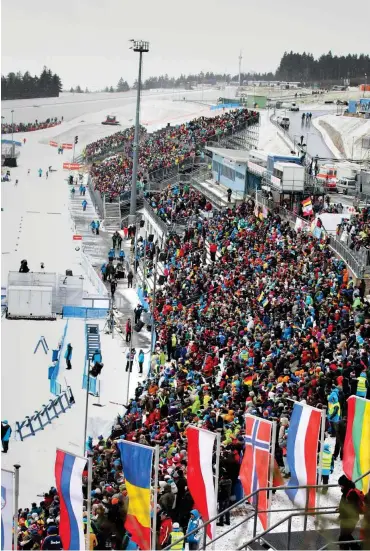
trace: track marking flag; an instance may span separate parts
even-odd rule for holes
[[[85,540],[83,530],[83,504],[82,481],[82,474],[86,465],[86,458],[79,457],[64,451],[57,449],[56,452],[55,473],[56,487],[59,495],[60,505],[60,517],[59,532],[62,542],[64,550],[85,550]]]
[[[125,527],[132,535],[131,539],[139,546],[141,550],[151,550],[151,496],[150,492],[151,486],[151,480],[152,464],[154,449],[149,447],[124,441],[119,441],[118,444],[129,501]]]
[[[370,470],[370,400],[351,395],[348,401],[347,426],[343,452],[343,471],[348,478],[353,481],[360,477],[366,472]],[[370,476],[366,476],[355,485],[366,495],[369,489]]]
[[[189,426],[186,432],[188,443],[188,458],[187,481],[189,490],[194,501],[194,508],[198,510],[202,517],[203,521],[207,521],[211,518],[217,515],[217,497],[215,494],[212,463],[213,450],[216,434],[193,426]],[[212,540],[215,536],[215,523],[207,524],[207,534]]]
[[[248,495],[260,488],[267,487],[269,480],[269,470],[270,450],[272,431],[272,422],[248,414],[246,415],[245,438],[245,445],[240,473],[239,477],[241,481],[245,494]],[[268,500],[267,491],[259,493],[258,504],[258,508],[264,511],[268,509]],[[268,524],[268,513],[258,513],[259,518],[264,529],[266,529]],[[252,505],[256,505],[256,496],[253,496],[249,501]]]
[[[306,503],[306,489],[289,489],[289,486],[306,485],[316,485],[317,467],[317,454],[321,420],[321,411],[315,408],[295,402],[288,431],[287,442],[287,459],[291,477],[288,483],[286,492],[290,500],[297,505],[304,507]],[[309,508],[315,508],[316,489],[309,489],[309,499],[308,504]]]
[[[13,504],[13,494],[14,476],[13,472],[1,469],[1,550],[8,550],[12,549],[13,513],[14,515]]]

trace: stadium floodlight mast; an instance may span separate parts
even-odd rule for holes
[[[142,69],[142,59],[143,53],[149,52],[149,42],[138,40],[133,40],[129,40],[132,44],[130,49],[139,53],[139,69],[137,85],[136,119],[135,120],[135,130],[133,148],[133,164],[131,190],[130,211],[129,222],[130,224],[135,223],[136,216],[137,196],[137,177],[138,167],[139,145],[140,114],[141,79]]]

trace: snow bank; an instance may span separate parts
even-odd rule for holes
[[[326,115],[312,120],[317,129],[321,132],[324,140],[329,148],[333,150],[337,158],[341,158],[343,157],[336,147],[327,131],[319,124],[320,121],[324,121],[340,134],[343,144],[345,153],[345,157],[349,158],[362,159],[367,152],[362,147],[362,140],[365,136],[370,137],[370,120],[355,117],[331,115]]]

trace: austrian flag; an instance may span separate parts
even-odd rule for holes
[[[302,201],[302,207],[303,215],[308,216],[312,214],[313,214],[312,203],[310,198],[307,198]]]

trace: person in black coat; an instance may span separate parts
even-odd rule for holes
[[[27,260],[22,260],[21,263],[19,270],[19,273],[28,273],[30,271],[28,265]]]
[[[110,284],[111,290],[112,300],[114,300],[114,295],[117,287],[117,283],[115,279],[114,278],[111,282],[111,286]]]
[[[344,475],[343,475],[338,479],[338,483],[341,487],[342,495],[339,505],[339,513],[340,529],[339,542],[350,541],[354,539],[353,534],[359,519],[361,506],[360,499],[356,491],[355,484]],[[358,549],[362,549],[358,543],[348,544],[344,543],[339,546],[341,550]]]

